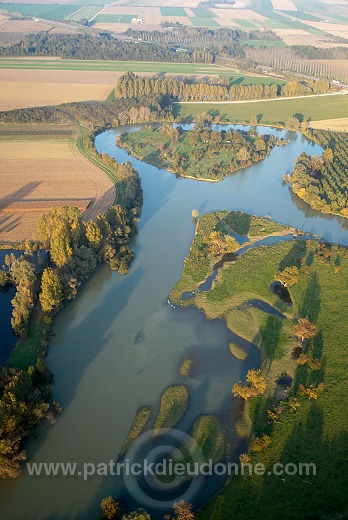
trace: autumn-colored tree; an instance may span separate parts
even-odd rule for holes
[[[250,451],[253,452],[260,452],[267,448],[271,445],[272,441],[271,437],[267,435],[261,435],[263,436],[255,437],[253,438],[250,444]]]
[[[240,464],[243,465],[248,464],[250,461],[251,460],[248,454],[246,453],[244,453],[239,456],[239,458]]]
[[[300,121],[295,117],[289,117],[286,121],[285,125],[287,129],[292,130],[299,130],[300,126]]]
[[[298,390],[298,394],[301,396],[306,396],[310,399],[317,400],[318,398],[318,392],[323,391],[325,386],[323,383],[319,383],[317,386],[313,385],[311,385],[308,387],[306,387],[302,384],[299,385]]]
[[[257,390],[258,394],[262,394],[265,390],[267,386],[266,380],[265,379],[261,373],[261,370],[249,370],[246,377],[246,381],[254,388]]]
[[[237,160],[241,162],[246,162],[250,160],[250,154],[246,147],[242,147],[239,151],[236,156]]]
[[[310,339],[314,338],[317,334],[317,330],[316,326],[309,321],[308,318],[301,318],[295,326],[293,330],[293,334],[297,337],[303,341],[306,339]]]
[[[323,155],[325,162],[333,162],[334,158],[334,154],[332,149],[330,148],[326,148]]]
[[[173,504],[173,509],[175,513],[175,519],[178,520],[194,520],[195,516],[192,510],[192,505],[184,500],[180,500],[182,501]]]
[[[287,406],[288,405],[291,412],[295,412],[300,406],[300,404],[299,400],[295,397],[291,397],[287,402]]]
[[[293,285],[298,281],[299,274],[299,270],[296,266],[292,266],[286,268],[282,271],[277,274],[277,277],[282,284],[287,287],[289,287]]]
[[[267,386],[266,380],[262,375],[260,370],[249,370],[246,377],[247,384],[243,385],[239,383],[234,385],[232,391],[235,397],[239,397],[246,400],[251,397],[256,397],[264,393]]]
[[[256,115],[252,115],[254,116],[251,116],[250,122],[251,126],[255,127],[256,126],[258,125],[258,119]]]
[[[197,217],[198,219],[199,213],[196,209],[195,209],[193,209],[192,212],[192,218],[196,219]]]
[[[309,360],[308,365],[311,369],[315,371],[319,371],[321,369],[322,365],[319,359],[315,358],[311,360]]]
[[[307,356],[303,353],[301,353],[297,360],[297,363],[300,365],[305,365],[307,364],[309,360]]]
[[[121,512],[120,506],[118,502],[111,496],[108,496],[102,500],[100,506],[102,519],[111,520],[117,519],[120,518]]]

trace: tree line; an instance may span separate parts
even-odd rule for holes
[[[105,127],[116,126],[130,123],[147,122],[153,122],[173,119],[172,103],[168,96],[160,95],[143,96],[137,98],[132,98],[119,100],[115,99],[111,99],[104,101],[88,101],[82,102],[66,103],[56,106],[35,107],[29,108],[17,109],[0,113],[0,122],[12,124],[15,123],[25,123],[29,124],[38,123],[69,123],[78,121],[89,127]]]
[[[20,463],[26,459],[26,453],[23,447],[23,440],[32,433],[35,427],[43,420],[47,420],[51,423],[55,421],[55,417],[60,410],[57,402],[50,402],[52,383],[52,375],[48,370],[43,359],[39,358],[36,364],[25,370],[10,368],[2,368],[0,374],[0,478],[16,478],[20,473]]]
[[[127,41],[115,39],[106,33],[74,34],[52,34],[43,32],[26,36],[20,41],[8,45],[0,46],[0,56],[57,56],[67,59],[94,60],[135,61],[169,62],[186,63],[211,63],[215,60],[213,54],[207,49],[202,48],[199,53],[196,49],[189,49],[185,52],[178,52],[170,45],[160,45],[156,43]],[[232,48],[228,55],[233,55]]]
[[[21,338],[27,337],[30,320],[43,318],[43,329],[41,337],[41,346],[47,345],[53,318],[65,303],[75,298],[80,287],[94,271],[99,262],[108,263],[112,269],[122,274],[127,272],[134,255],[130,247],[130,240],[135,234],[142,204],[142,191],[138,174],[130,163],[120,164],[105,154],[100,159],[114,169],[119,181],[119,187],[122,191],[122,205],[117,204],[108,209],[107,213],[98,215],[94,220],[85,223],[79,209],[72,207],[53,209],[39,218],[38,225],[40,244],[49,254],[48,266],[39,251],[34,257],[28,250],[17,259],[12,255],[5,257],[5,264],[0,272],[0,285],[14,285],[16,289],[13,304],[12,325],[15,333]],[[41,358],[38,358],[37,363],[26,370],[12,369],[2,369],[0,373],[0,478],[16,478],[20,472],[20,464],[26,457],[22,442],[44,418],[53,421],[55,414],[60,411],[57,403],[50,403],[52,377]],[[41,265],[42,269],[37,269],[37,264]]]
[[[250,85],[230,84],[231,80],[227,80],[227,84],[202,82],[195,82],[189,79],[177,80],[174,76],[164,77],[157,76],[149,77],[140,77],[131,72],[127,72],[119,80],[115,90],[115,95],[116,99],[138,98],[143,96],[160,95],[169,96],[176,101],[220,101],[266,99],[281,97],[288,97],[323,93],[327,93],[329,89],[329,83],[326,81],[311,81],[307,82],[293,81],[283,85],[265,85],[261,83]]]
[[[141,31],[129,29],[126,33],[130,40],[119,40],[112,37],[107,33],[99,33],[95,32],[79,34],[52,34],[48,32],[42,32],[25,36],[22,40],[11,44],[0,46],[0,56],[57,56],[68,59],[134,61],[176,62],[181,63],[212,63],[219,57],[244,57],[244,40],[260,39],[265,40],[271,40],[280,39],[271,31],[252,31],[248,32],[236,29],[222,28],[214,30],[205,28],[181,26],[169,31]],[[185,47],[184,52],[177,52],[177,46]]]

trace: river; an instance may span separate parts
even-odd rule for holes
[[[234,434],[234,418],[238,412],[238,402],[231,397],[231,386],[246,375],[248,368],[259,366],[259,353],[253,345],[247,345],[249,356],[245,361],[239,361],[230,354],[228,346],[231,335],[221,320],[209,322],[195,309],[172,308],[167,302],[169,292],[181,275],[184,261],[194,234],[194,223],[191,216],[192,209],[197,209],[200,214],[219,209],[235,209],[262,216],[269,215],[272,219],[343,244],[348,244],[347,221],[336,216],[323,216],[289,192],[289,188],[282,183],[283,173],[292,169],[296,158],[302,152],[321,153],[321,148],[298,134],[260,127],[259,132],[270,132],[290,140],[287,146],[275,148],[267,159],[233,175],[218,183],[210,183],[180,178],[135,159],[116,146],[116,135],[132,128],[121,128],[104,132],[96,138],[96,148],[122,161],[129,159],[140,174],[144,193],[144,203],[138,235],[134,242],[135,258],[128,276],[121,276],[102,266],[80,292],[78,298],[64,309],[57,318],[47,361],[49,367],[55,375],[54,397],[64,410],[53,427],[44,425],[27,444],[28,462],[44,462],[101,463],[117,457],[139,406],[150,405],[157,412],[161,393],[171,384],[187,384],[190,392],[189,411],[177,427],[184,431],[189,431],[196,417],[203,413],[215,413],[230,427],[229,435],[236,442],[232,447],[237,449],[238,442]],[[130,507],[137,507],[136,494],[132,497],[125,492],[121,477],[96,476],[84,481],[82,477],[30,477],[25,469],[19,479],[0,483],[0,517],[7,520],[95,520],[98,516],[99,501],[107,495],[124,496]],[[178,371],[181,361],[189,356],[195,360],[192,375],[187,379],[180,378]],[[193,501],[198,506],[221,485],[212,479]]]

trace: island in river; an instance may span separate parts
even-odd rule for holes
[[[209,181],[218,181],[233,173],[267,157],[275,146],[286,144],[283,139],[279,139],[271,134],[262,135],[257,133],[254,128],[249,131],[232,129],[219,131],[212,128],[208,115],[208,122],[204,118],[191,130],[185,130],[180,126],[173,126],[168,123],[157,129],[149,125],[142,129],[134,132],[122,134],[117,140],[117,144],[123,147],[134,156],[152,165],[166,169],[180,176]]]

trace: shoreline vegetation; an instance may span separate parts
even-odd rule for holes
[[[120,135],[117,141],[117,145],[122,147],[130,154],[143,161],[159,168],[164,168],[177,175],[194,179],[215,182],[233,173],[267,157],[275,145],[285,145],[286,141],[278,139],[271,135],[260,135],[253,129],[249,131],[232,130],[218,131],[212,129],[212,119],[207,115],[202,115],[201,119],[196,124],[193,130],[183,130],[181,126],[173,127],[170,123],[165,124],[159,129],[154,129],[150,126],[140,130]]]
[[[312,131],[312,137],[324,150],[323,156],[301,154],[297,159],[293,173],[284,175],[284,181],[288,183],[293,192],[313,208],[324,213],[337,215],[343,217],[348,218],[348,182],[346,176],[346,172],[348,168],[347,146],[348,140],[348,134],[325,131]]]
[[[347,396],[343,360],[348,358],[343,346],[348,327],[345,319],[344,308],[348,292],[345,282],[348,270],[348,249],[341,246],[303,238],[303,240],[292,240],[250,250],[233,262],[227,263],[219,270],[215,283],[209,291],[197,293],[186,305],[194,305],[204,313],[208,319],[223,318],[228,328],[242,338],[257,346],[261,353],[261,371],[249,370],[245,381],[233,387],[234,398],[242,400],[243,410],[236,425],[237,432],[247,443],[248,451],[240,456],[240,463],[261,463],[270,468],[280,459],[283,464],[305,460],[317,464],[317,476],[305,478],[317,488],[315,502],[309,485],[304,487],[302,479],[287,479],[286,493],[282,480],[274,476],[237,475],[196,514],[199,520],[218,519],[224,516],[238,516],[241,520],[256,516],[271,517],[275,507],[282,507],[284,518],[311,518],[320,509],[325,515],[332,512],[331,506],[334,499],[338,512],[345,509],[344,489],[348,481],[341,464],[348,445],[341,408]],[[235,229],[240,219],[243,224],[243,235],[253,232],[253,216],[226,211],[207,214],[199,219],[195,236],[186,260],[182,276],[172,292],[173,301],[179,303],[181,294],[199,286],[215,263],[214,249],[210,247],[212,233],[217,233],[228,224],[229,229]],[[272,292],[270,286],[276,280],[284,280],[291,295],[292,307],[286,304]],[[327,487],[328,464],[337,485],[334,490]],[[239,345],[230,345],[231,354],[241,360]],[[256,299],[265,303],[263,308],[254,307],[251,302]],[[273,223],[263,218],[265,228]],[[196,275],[199,263],[203,266]],[[260,496],[260,481],[263,487]]]
[[[76,297],[80,287],[94,272],[98,263],[104,262],[109,264],[111,269],[123,274],[127,273],[134,255],[129,246],[130,239],[135,235],[142,205],[142,191],[138,173],[129,163],[121,164],[106,155],[100,156],[94,149],[93,136],[82,142],[85,146],[84,152],[92,157],[112,179],[117,188],[117,202],[103,214],[99,214],[95,219],[85,222],[79,208],[65,207],[42,214],[38,221],[39,243],[27,241],[16,246],[25,245],[24,252],[18,259],[13,254],[5,256],[4,266],[0,272],[0,285],[12,285],[17,289],[12,303],[13,307],[11,325],[18,338],[16,347],[0,374],[0,478],[16,478],[21,472],[21,462],[27,458],[22,443],[44,419],[54,423],[56,413],[60,412],[59,404],[50,401],[52,388],[53,376],[48,370],[43,359],[46,355],[55,316],[63,306]],[[40,248],[49,253],[46,259],[40,255]]]

